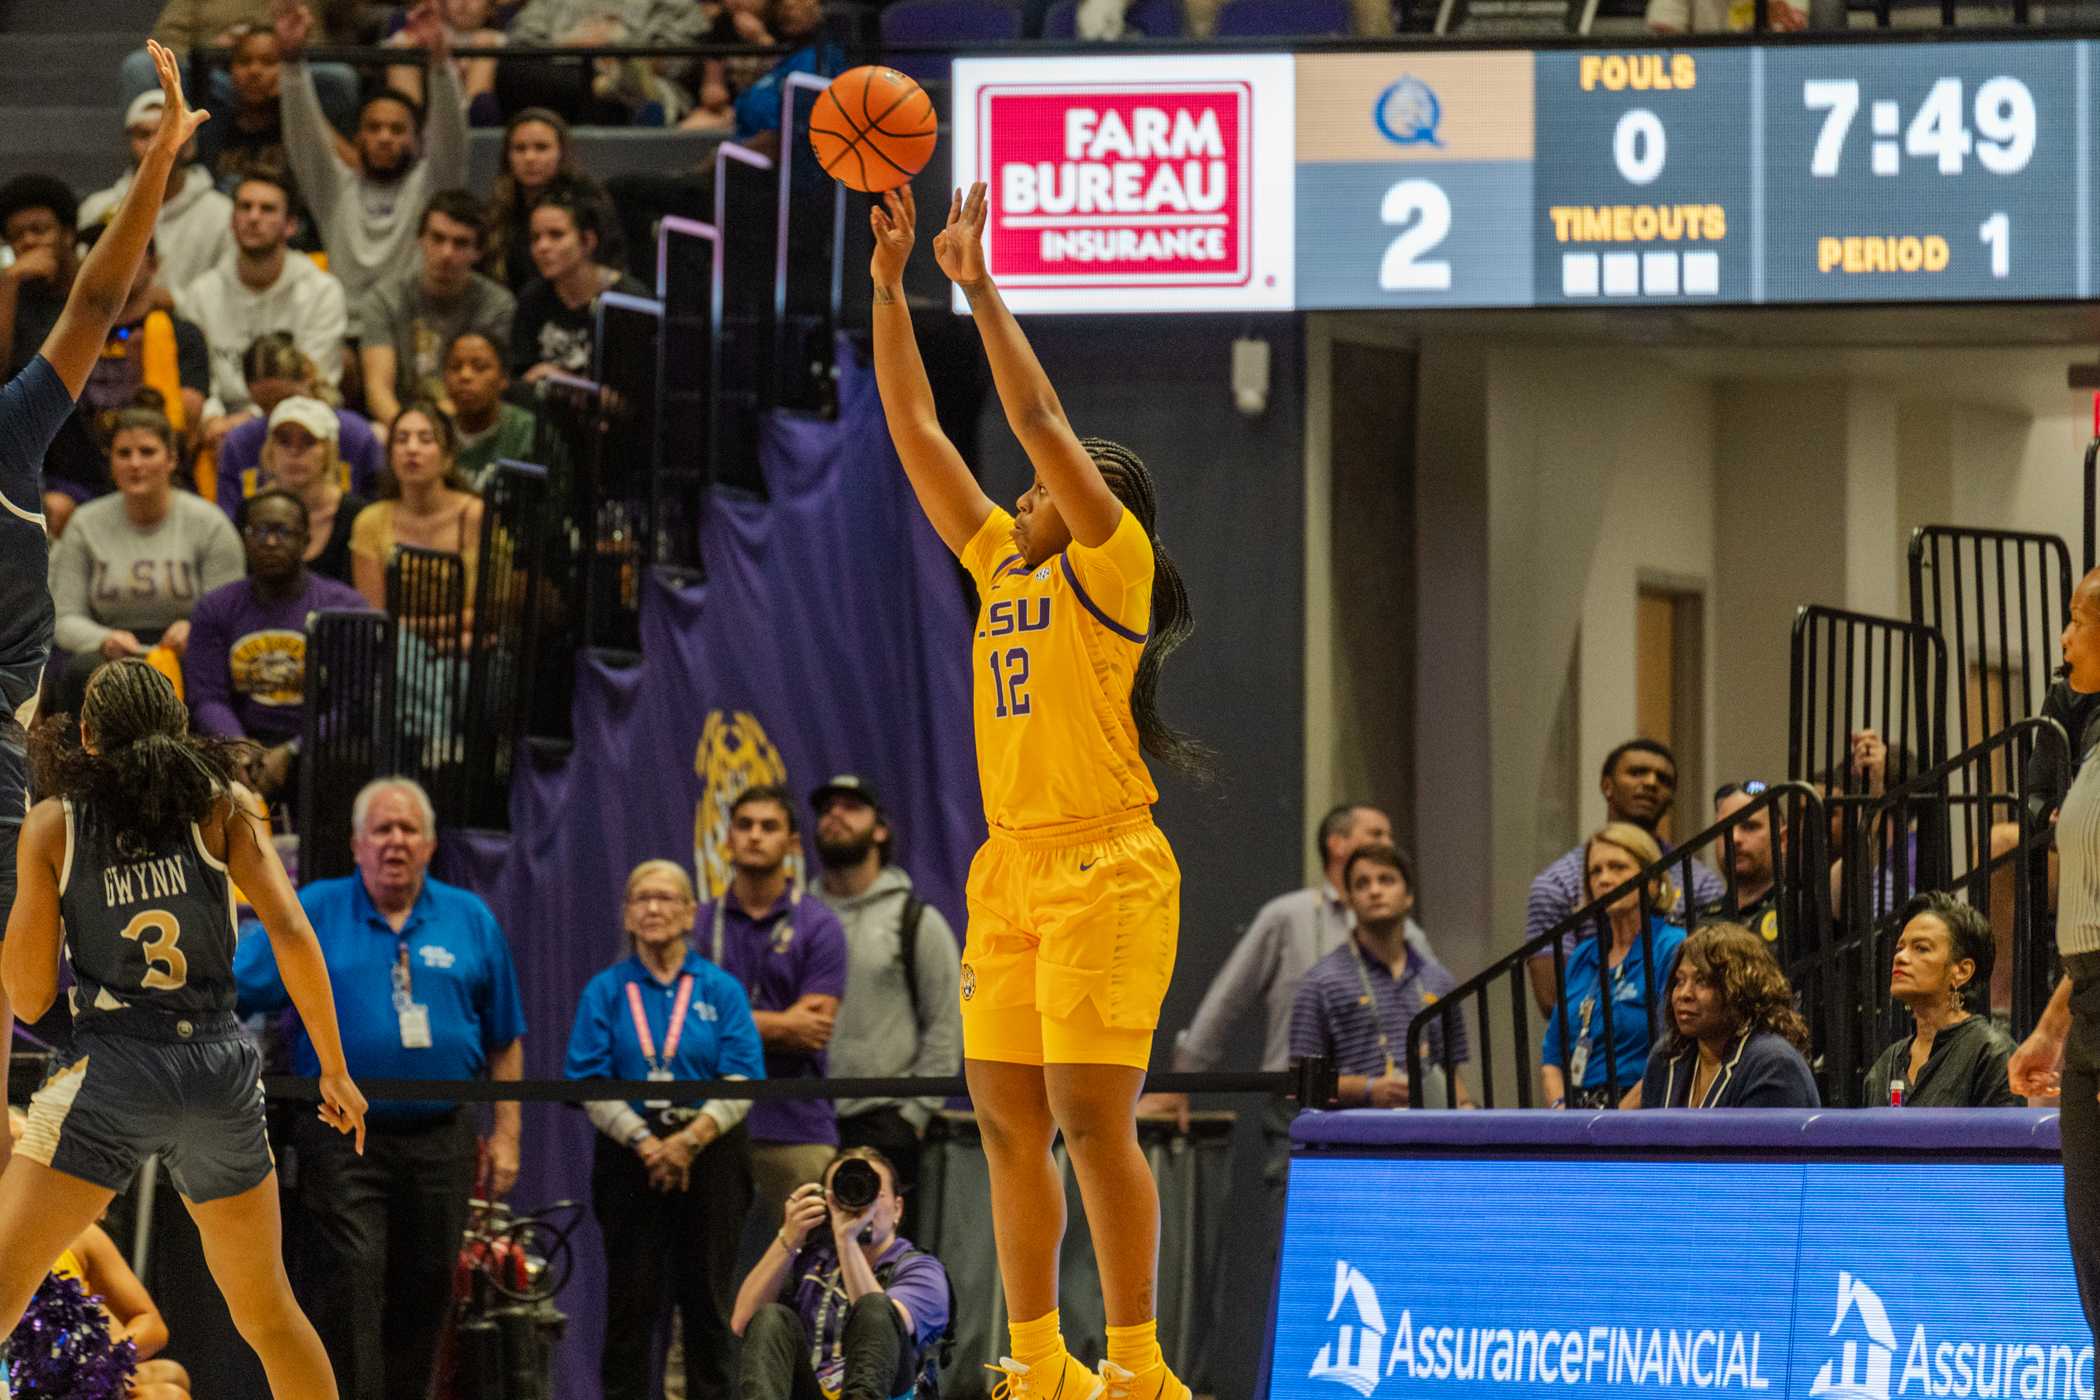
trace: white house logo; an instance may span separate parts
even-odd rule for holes
[[[1374,1287],[1363,1273],[1345,1260],[1337,1260],[1333,1297],[1326,1319],[1331,1323],[1340,1319],[1345,1301],[1353,1309],[1357,1322],[1341,1321],[1336,1339],[1322,1346],[1309,1372],[1309,1378],[1337,1381],[1368,1398],[1380,1379],[1382,1352],[1388,1328]]]
[[[1824,1362],[1810,1387],[1809,1397],[1827,1400],[1890,1400],[1890,1388],[1897,1341],[1881,1297],[1862,1280],[1842,1270],[1839,1275],[1835,1317],[1829,1335],[1835,1338],[1855,1314],[1865,1334],[1863,1351],[1860,1338],[1846,1338],[1840,1355]]]

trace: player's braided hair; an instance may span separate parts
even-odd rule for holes
[[[1156,534],[1157,496],[1155,481],[1141,459],[1130,448],[1104,438],[1088,437],[1080,440],[1114,495],[1136,516],[1152,545],[1155,561],[1150,629],[1138,663],[1131,694],[1131,706],[1144,752],[1189,777],[1205,781],[1213,775],[1213,750],[1194,737],[1167,724],[1158,709],[1159,674],[1166,659],[1195,629],[1186,583]]]
[[[147,849],[181,838],[190,823],[203,820],[233,780],[237,745],[190,735],[188,711],[167,678],[142,659],[126,658],[101,665],[90,680],[82,704],[82,718],[93,752],[83,745],[70,718],[56,714],[38,722],[30,736],[35,791],[41,796],[64,796],[114,826],[121,847]]]

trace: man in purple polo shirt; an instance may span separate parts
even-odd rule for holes
[[[947,1273],[937,1257],[919,1250],[896,1231],[901,1207],[894,1166],[876,1148],[856,1147],[837,1154],[820,1181],[796,1189],[780,1229],[739,1290],[731,1327],[743,1339],[739,1391],[744,1400],[885,1400],[912,1395],[926,1378],[952,1317],[953,1298]],[[876,1183],[866,1202],[838,1178],[841,1167],[855,1160],[870,1167]]]
[[[847,944],[841,921],[819,899],[805,898],[792,886],[786,861],[801,836],[793,797],[783,786],[756,785],[739,794],[730,812],[730,859],[735,872],[726,895],[699,912],[700,952],[735,977],[746,991],[765,1053],[766,1079],[822,1079],[847,973]],[[749,1115],[756,1218],[777,1226],[790,1191],[818,1180],[836,1153],[839,1139],[834,1105],[829,1099],[759,1101]]]
[[[201,733],[253,740],[265,749],[251,776],[265,797],[285,789],[303,727],[307,618],[322,609],[366,609],[366,601],[350,586],[312,574],[303,561],[309,538],[308,512],[298,495],[271,488],[242,501],[237,519],[246,555],[248,577],[210,591],[199,600],[191,617],[191,642],[183,663],[185,690],[195,728]]]

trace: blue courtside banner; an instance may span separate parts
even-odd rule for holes
[[[2093,1358],[2063,1235],[2061,1170],[2051,1165],[1574,1159],[1323,1159],[1294,1159],[1276,1308],[1270,1395],[1283,1400],[1393,1400],[1406,1396],[1696,1396],[1741,1394],[1821,1400],[1893,1400],[1897,1397],[2011,1397],[2092,1400]]]

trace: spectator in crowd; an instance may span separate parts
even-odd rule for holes
[[[456,462],[457,442],[451,420],[433,404],[418,401],[400,411],[389,436],[388,470],[382,475],[379,500],[361,510],[353,524],[350,548],[353,582],[373,608],[386,608],[386,571],[396,546],[407,545],[459,555],[464,564],[465,594],[470,609],[475,596],[483,502],[466,488]]]
[[[183,57],[200,47],[227,49],[235,45],[245,29],[269,24],[273,0],[167,0],[151,36]],[[322,105],[334,121],[344,120],[356,105],[359,83],[355,70],[344,64],[315,64],[314,77]],[[143,47],[126,57],[119,81],[124,102],[158,86],[151,61]],[[356,43],[355,16],[356,0],[322,0],[330,39]],[[220,112],[234,105],[239,91],[228,70],[216,68],[211,75],[209,108],[217,125]]]
[[[337,454],[338,412],[319,400],[296,397],[281,401],[271,415],[260,474],[268,489],[277,488],[298,497],[307,512],[307,535],[302,553],[306,566],[314,575],[347,585],[352,584],[351,540],[355,519],[371,501],[344,488],[348,474]],[[243,503],[235,503],[236,519]]]
[[[273,486],[241,502],[239,528],[246,555],[247,576],[206,593],[191,615],[190,642],[182,660],[186,694],[194,729],[203,734],[254,741],[263,751],[250,766],[251,784],[266,798],[287,790],[304,725],[307,618],[324,609],[364,609],[364,598],[346,584],[312,573],[304,563],[309,534],[308,510],[298,494]]]
[[[1226,1069],[1234,1029],[1259,1007],[1265,1024],[1259,1068],[1267,1073],[1287,1069],[1292,1058],[1291,1031],[1298,985],[1308,969],[1346,942],[1356,919],[1343,892],[1343,871],[1351,855],[1364,846],[1393,844],[1392,820],[1384,811],[1365,802],[1347,802],[1330,809],[1317,825],[1315,845],[1323,876],[1321,885],[1294,890],[1270,900],[1259,911],[1208,988],[1189,1027],[1176,1038],[1173,1065],[1180,1072]],[[1270,1184],[1280,1195],[1288,1149],[1290,1105],[1274,1103],[1263,1124],[1269,1139]],[[1186,1126],[1189,1107],[1187,1094],[1145,1094],[1138,1105],[1140,1114],[1173,1114]],[[1403,919],[1403,934],[1412,952],[1426,964],[1436,960],[1427,935],[1410,911]]]
[[[444,397],[451,405],[459,439],[458,466],[470,489],[483,495],[493,478],[497,461],[504,459],[531,461],[537,429],[537,414],[504,398],[511,384],[500,347],[503,339],[470,329],[454,338],[445,353],[442,386]]]
[[[195,160],[194,142],[172,169],[155,230],[155,244],[168,287],[181,287],[219,261],[232,248],[230,200],[216,189],[210,172]],[[129,166],[111,187],[87,196],[81,203],[78,216],[82,230],[102,227],[120,204],[146,151],[151,147],[166,101],[158,87],[133,99],[126,113],[125,132],[129,148]]]
[[[227,68],[230,88],[226,101],[215,100],[212,119],[197,137],[199,162],[211,173],[216,187],[238,201],[238,185],[250,175],[262,175],[290,187],[290,169],[284,143],[280,96],[282,58],[274,30],[268,24],[242,23],[233,30]],[[300,216],[294,242],[303,234],[317,247],[310,224],[294,200],[292,214]]]
[[[1638,737],[1618,745],[1604,759],[1600,787],[1606,805],[1606,823],[1631,823],[1654,835],[1674,802],[1677,778],[1674,756],[1666,744]],[[1525,941],[1528,945],[1579,909],[1586,878],[1585,841],[1548,866],[1532,881],[1527,906]],[[1692,863],[1692,890],[1677,893],[1693,907],[1725,897],[1725,885],[1714,871],[1702,863]],[[1549,952],[1531,957],[1528,972],[1540,1011],[1550,1010],[1554,1001],[1553,960]],[[1572,934],[1562,938],[1564,953],[1572,953],[1575,940]]]
[[[818,1181],[797,1187],[780,1230],[738,1291],[733,1327],[743,1339],[740,1384],[742,1400],[804,1400],[818,1395],[863,1400],[930,1395],[941,1342],[952,1329],[954,1296],[944,1265],[899,1232],[903,1206],[897,1170],[876,1148],[856,1147],[841,1151]],[[866,1204],[843,1198],[839,1175],[856,1161],[873,1169],[878,1188]]]
[[[365,785],[351,805],[356,874],[307,884],[299,897],[319,940],[336,998],[345,1058],[359,1078],[516,1081],[522,1077],[525,1024],[511,952],[493,914],[478,896],[427,876],[437,824],[427,792],[409,779],[388,776]],[[474,1124],[457,1103],[413,1101],[374,1104],[363,1155],[311,1114],[296,1115],[291,1144],[297,1155],[302,1299],[326,1346],[344,1400],[426,1400],[438,1342],[451,1308],[453,1275],[480,1149]],[[247,937],[235,952],[240,1014],[278,1014],[290,1005],[268,939]],[[493,1132],[486,1142],[494,1197],[506,1195],[519,1172],[520,1105],[495,1104]],[[318,1062],[302,1028],[291,1043],[294,1073],[313,1075]]]
[[[695,103],[678,124],[684,130],[731,132],[736,123],[735,97],[753,87],[773,65],[773,57],[751,54],[702,61]],[[709,20],[705,8],[691,9],[689,22],[700,27],[689,37],[680,37],[680,43],[773,48],[778,41],[767,25],[769,0],[727,0]]]
[[[465,183],[467,134],[464,110],[434,0],[424,0],[412,10],[406,30],[433,62],[431,113],[419,155],[420,106],[403,95],[385,90],[370,95],[361,102],[351,162],[339,153],[303,56],[312,25],[312,13],[302,4],[287,4],[276,13],[276,32],[286,65],[282,97],[287,154],[301,195],[317,219],[332,273],[342,282],[356,335],[364,299],[374,285],[410,261],[417,228],[414,220],[435,192]]]
[[[1565,966],[1566,1012],[1548,1012],[1541,1054],[1544,1097],[1548,1108],[1609,1108],[1631,1098],[1649,1061],[1651,1005],[1664,996],[1669,971],[1686,934],[1681,927],[1668,923],[1661,912],[1675,902],[1666,877],[1649,888],[1650,912],[1644,927],[1641,889],[1636,885],[1606,909],[1607,930],[1583,929]],[[1630,823],[1610,823],[1592,836],[1584,846],[1585,885],[1581,902],[1587,904],[1635,881],[1643,869],[1662,858],[1652,833]],[[1608,1038],[1605,1023],[1607,1001],[1611,1023]]]
[[[505,31],[491,25],[495,7],[491,0],[438,0],[439,21],[445,30],[448,49],[501,47],[508,41]],[[470,123],[477,126],[496,125],[501,111],[495,92],[498,61],[493,57],[455,58],[451,60]],[[424,67],[419,62],[387,68],[386,85],[420,103],[425,101]],[[406,27],[386,37],[385,47],[411,47],[416,43]]]
[[[679,43],[686,12],[700,7],[671,0],[526,0],[508,26],[508,43],[539,48],[588,48],[612,45],[663,46]],[[497,76],[502,109],[511,112],[535,105],[558,111],[570,120],[624,126],[631,116],[629,104],[621,100],[619,89],[630,81],[617,60],[596,59],[586,64],[568,60],[505,63]],[[647,65],[637,65],[632,71],[646,81]]]
[[[112,1239],[100,1225],[91,1225],[61,1254],[49,1273],[70,1278],[101,1306],[108,1326],[108,1342],[112,1348],[129,1341],[138,1360],[125,1400],[191,1400],[190,1379],[185,1367],[160,1355],[170,1341],[167,1321]],[[17,1147],[27,1124],[23,1115],[10,1108],[6,1113],[8,1136]]]
[[[1645,15],[1649,30],[1659,35],[1730,33],[1748,33],[1754,26],[1754,0],[1648,0]],[[1767,0],[1767,30],[1778,32],[1800,32],[1810,27],[1809,10],[1788,0]],[[1817,27],[1844,27],[1842,10],[1838,11],[1836,24]]]
[[[596,1130],[592,1196],[606,1252],[606,1324],[600,1364],[604,1400],[661,1400],[650,1384],[655,1338],[666,1334],[673,1307],[679,1312],[689,1393],[710,1400],[727,1400],[733,1392],[731,1318],[736,1254],[753,1193],[746,1119],[751,1101],[716,1099],[691,1108],[644,1101],[601,1101],[584,1105]],[[568,1046],[565,1073],[570,1079],[695,1080],[763,1078],[761,1043],[742,987],[727,972],[700,957],[690,944],[697,905],[686,871],[670,860],[647,860],[627,880],[623,914],[633,953],[594,977],[582,994]]]
[[[2020,1107],[2026,1101],[2011,1090],[2007,1065],[2015,1047],[2009,1036],[1986,1016],[1978,1013],[1988,992],[1995,951],[1989,922],[1979,910],[1941,891],[1914,896],[1906,907],[1891,970],[1890,996],[1910,1011],[1914,1033],[1890,1045],[1868,1072],[1864,1100],[1868,1107]]]
[[[342,284],[303,254],[290,250],[290,240],[298,224],[289,187],[281,178],[257,173],[238,182],[232,203],[233,254],[176,290],[176,310],[201,328],[211,347],[211,396],[217,410],[203,422],[203,445],[216,451],[228,433],[245,422],[266,416],[270,406],[257,404],[250,393],[243,360],[259,337],[282,331],[312,363],[320,382],[336,388],[342,373],[347,311]]]
[[[1809,1044],[1807,1025],[1793,1007],[1793,995],[1787,979],[1761,937],[1738,924],[1716,923],[1696,928],[1682,943],[1665,1009],[1663,1042],[1651,1052],[1640,1088],[1641,1108],[1817,1108],[1821,1100],[1804,1054]]]
[[[1721,898],[1698,904],[1695,917],[1702,922],[1724,919],[1739,922],[1759,933],[1768,942],[1776,943],[1779,933],[1776,874],[1772,819],[1775,808],[1767,807],[1743,819],[1732,831],[1733,905],[1725,891]],[[1714,792],[1714,814],[1716,823],[1728,820],[1755,802],[1768,789],[1765,783],[1756,779],[1724,784]]]
[[[442,399],[445,351],[461,332],[478,331],[500,344],[508,342],[517,303],[507,288],[474,270],[483,253],[485,218],[482,203],[464,189],[434,193],[422,214],[418,237],[420,264],[375,284],[360,318],[363,332],[360,355],[367,406],[376,423],[390,424],[404,401]]]
[[[225,434],[218,453],[215,492],[220,504],[230,518],[241,499],[267,482],[267,461],[276,411],[288,398],[309,398],[330,410],[336,430],[329,439],[334,448],[330,465],[346,490],[359,497],[375,496],[379,477],[385,465],[385,448],[367,418],[334,404],[335,393],[321,377],[312,361],[297,348],[291,333],[279,331],[259,336],[243,353],[241,368],[249,400],[259,413]],[[312,432],[321,434],[319,415],[307,409],[297,418]],[[317,514],[315,522],[316,537],[325,534],[325,525]]]
[[[170,298],[158,279],[158,258],[150,245],[80,399],[73,423],[58,435],[46,455],[47,481],[81,500],[104,493],[112,486],[111,453],[116,416],[133,407],[151,407],[165,414],[177,439],[178,459],[204,413],[210,378],[209,349],[203,332],[194,323],[165,309]],[[84,240],[90,247],[100,239],[104,226],[97,226]]]
[[[57,691],[57,709],[77,715],[88,677],[104,660],[147,655],[157,644],[178,660],[187,647],[191,613],[203,594],[241,578],[245,565],[239,537],[223,513],[195,495],[173,489],[176,455],[174,434],[164,415],[152,409],[130,409],[117,414],[111,457],[117,492],[82,505],[52,551],[49,570],[57,648],[70,654]]]
[[[1409,947],[1404,928],[1414,903],[1412,870],[1407,856],[1387,841],[1360,845],[1346,860],[1342,876],[1354,922],[1350,937],[1306,971],[1295,992],[1289,1047],[1294,1058],[1319,1056],[1332,1061],[1339,1075],[1339,1101],[1349,1107],[1406,1108],[1412,1098],[1406,1058],[1410,1025],[1425,1006],[1448,994],[1458,983],[1441,964]],[[1439,1108],[1447,1103],[1443,1068],[1448,1048],[1451,1065],[1465,1064],[1468,1054],[1462,1018],[1451,1022],[1450,1045],[1445,1045],[1441,1025],[1430,1026],[1422,1103]],[[1472,1105],[1462,1076],[1455,1087],[1459,1106]]]
[[[559,182],[578,188],[605,207],[611,203],[602,186],[584,171],[573,151],[568,123],[558,114],[544,108],[527,108],[511,118],[505,129],[502,164],[493,186],[487,210],[488,240],[480,271],[518,292],[538,276],[531,254],[530,215],[536,200]],[[606,261],[617,262],[616,250],[605,249]]]
[[[824,14],[819,0],[771,0],[764,26],[777,45],[788,48],[746,87],[733,93],[731,138],[739,144],[768,155],[778,154],[785,78],[794,73],[836,73],[844,64],[844,50],[824,33]],[[655,247],[654,227],[664,215],[677,215],[710,224],[714,218],[712,160],[698,171],[667,174],[644,172],[617,176],[607,181],[634,264],[638,268]]]
[[[949,1078],[961,1073],[960,945],[943,914],[917,897],[909,874],[892,860],[893,828],[873,788],[859,775],[841,774],[814,791],[809,802],[816,821],[816,848],[822,871],[816,895],[841,918],[847,946],[846,990],[829,1050],[829,1073],[842,1078]],[[942,1105],[941,1095],[912,1098],[847,1099],[837,1103],[839,1137],[842,1145],[878,1147],[896,1169],[907,1222],[919,1178],[920,1148],[927,1124]]]
[[[793,797],[777,784],[749,787],[734,800],[728,822],[732,879],[723,896],[701,911],[702,951],[745,987],[765,1053],[765,1077],[770,1080],[822,1078],[846,983],[848,960],[844,931],[837,916],[819,900],[803,898],[791,880],[786,860],[801,838]],[[759,1218],[766,1224],[777,1223],[790,1190],[818,1177],[836,1150],[838,1134],[834,1105],[828,1100],[772,1101],[756,1104],[749,1117]]]
[[[588,377],[592,372],[595,302],[608,289],[637,296],[649,294],[639,281],[601,260],[600,253],[612,222],[612,212],[582,189],[558,185],[538,197],[530,217],[531,257],[540,276],[520,294],[511,340],[512,373],[533,384],[555,371]]]
[[[10,380],[34,358],[57,322],[79,269],[77,200],[65,183],[47,175],[25,174],[0,185],[0,236],[8,244],[13,259],[0,273],[0,345],[6,346],[5,375]],[[47,487],[42,501],[48,527],[54,536],[60,534],[76,502],[66,491]],[[77,414],[70,417],[58,436],[82,433]]]

